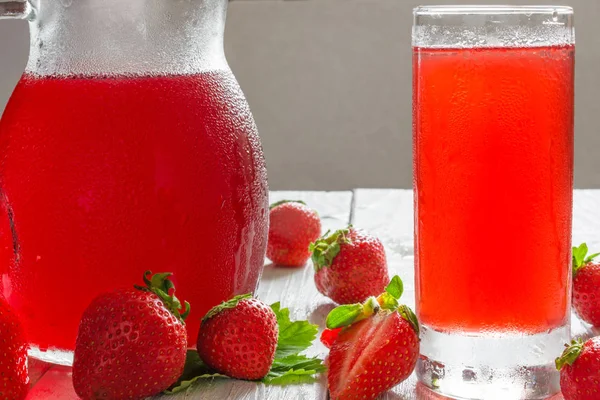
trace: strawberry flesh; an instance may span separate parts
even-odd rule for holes
[[[415,366],[419,352],[419,341],[416,333],[412,326],[397,312],[388,312],[382,311],[374,316],[351,325],[340,332],[330,351],[329,361],[328,384],[332,400],[351,399],[374,399],[408,377],[412,372]]]
[[[335,329],[325,329],[322,333],[320,339],[321,342],[329,349],[330,349],[337,338],[342,328],[337,328]]]

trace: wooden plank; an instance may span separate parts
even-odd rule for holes
[[[405,290],[404,299],[408,305],[414,306],[413,232],[413,198],[412,191],[408,190],[359,189],[355,191],[352,223],[356,226],[368,230],[379,237],[385,245],[391,274],[398,274],[403,280],[405,284]],[[573,220],[573,244],[587,242],[591,250],[600,252],[600,190],[575,190],[574,195]],[[416,383],[416,378],[414,375],[381,398],[390,400],[400,398],[404,400],[417,399],[443,399]],[[572,336],[585,337],[600,335],[600,329],[594,328],[582,322],[573,313],[572,318]],[[556,395],[552,400],[560,400],[562,396]]]
[[[331,302],[317,292],[313,280],[313,270],[310,262],[303,268],[288,269],[274,266],[267,262],[257,296],[269,304],[281,300],[282,306],[290,308],[291,318],[306,319],[323,327],[326,315],[334,307]],[[323,376],[317,384],[296,385],[283,387],[262,385],[250,382],[227,380],[215,380],[203,382],[188,392],[170,396],[158,396],[154,398],[175,400],[192,399],[222,400],[227,399],[255,399],[268,400],[272,399],[325,400],[327,396],[325,380]],[[347,225],[349,221],[352,199],[352,192],[286,192],[271,192],[271,202],[286,199],[302,200],[320,213],[324,231],[331,229],[338,229]],[[72,387],[70,369],[65,367],[54,367],[46,372],[33,388],[27,400],[76,400],[77,398]],[[328,352],[318,341],[307,353],[311,355],[319,355],[323,356]],[[33,368],[38,375],[43,367],[37,362]]]

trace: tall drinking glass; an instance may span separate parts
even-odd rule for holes
[[[415,8],[413,31],[414,78],[413,105],[414,120],[415,248],[417,310],[422,326],[422,352],[417,371],[421,383],[445,395],[470,399],[539,399],[559,391],[558,376],[553,363],[570,337],[570,297],[572,193],[573,175],[574,44],[573,11],[570,7],[454,6],[433,6]]]

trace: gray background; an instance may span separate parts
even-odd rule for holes
[[[411,64],[410,35],[412,18],[411,9],[420,2],[409,0],[237,0],[230,4],[226,35],[226,52],[231,66],[246,94],[260,131],[267,160],[271,189],[345,189],[357,187],[393,187],[410,188],[412,179],[411,140]],[[596,121],[600,113],[598,94],[600,90],[600,37],[597,24],[600,19],[600,0],[531,1],[513,1],[509,4],[566,4],[575,7],[577,32],[575,185],[580,188],[600,188],[600,157],[594,156],[600,144]],[[27,23],[20,21],[0,21],[0,112],[25,65],[28,51]],[[493,4],[499,1],[451,1],[437,0],[436,4]]]

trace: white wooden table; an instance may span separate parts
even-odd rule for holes
[[[403,279],[405,286],[404,301],[414,308],[413,231],[412,190],[372,189],[358,189],[351,192],[271,192],[271,202],[283,199],[296,199],[303,200],[321,215],[324,230],[341,228],[351,223],[378,236],[385,245],[391,275],[397,274]],[[307,319],[323,328],[326,315],[334,306],[328,299],[318,293],[314,285],[312,264],[300,269],[275,268],[271,265],[266,265],[257,296],[268,303],[281,301],[283,307],[289,307],[292,318]],[[328,396],[324,376],[317,383],[282,387],[231,380],[215,380],[203,382],[187,392],[171,396],[161,396],[154,398],[164,400],[200,399],[221,400],[231,399],[276,400],[326,400]],[[587,242],[591,249],[600,249],[600,190],[575,190],[574,202],[573,243]],[[70,369],[65,367],[53,367],[34,361],[31,367],[31,377],[34,384],[27,400],[77,400],[72,388]],[[381,398],[387,400],[442,399],[416,384],[414,375]],[[594,332],[575,317],[573,321],[573,333],[578,336],[589,336],[600,332]],[[327,350],[318,341],[308,352],[312,355],[326,356]],[[551,400],[559,400],[562,396],[556,396]]]

